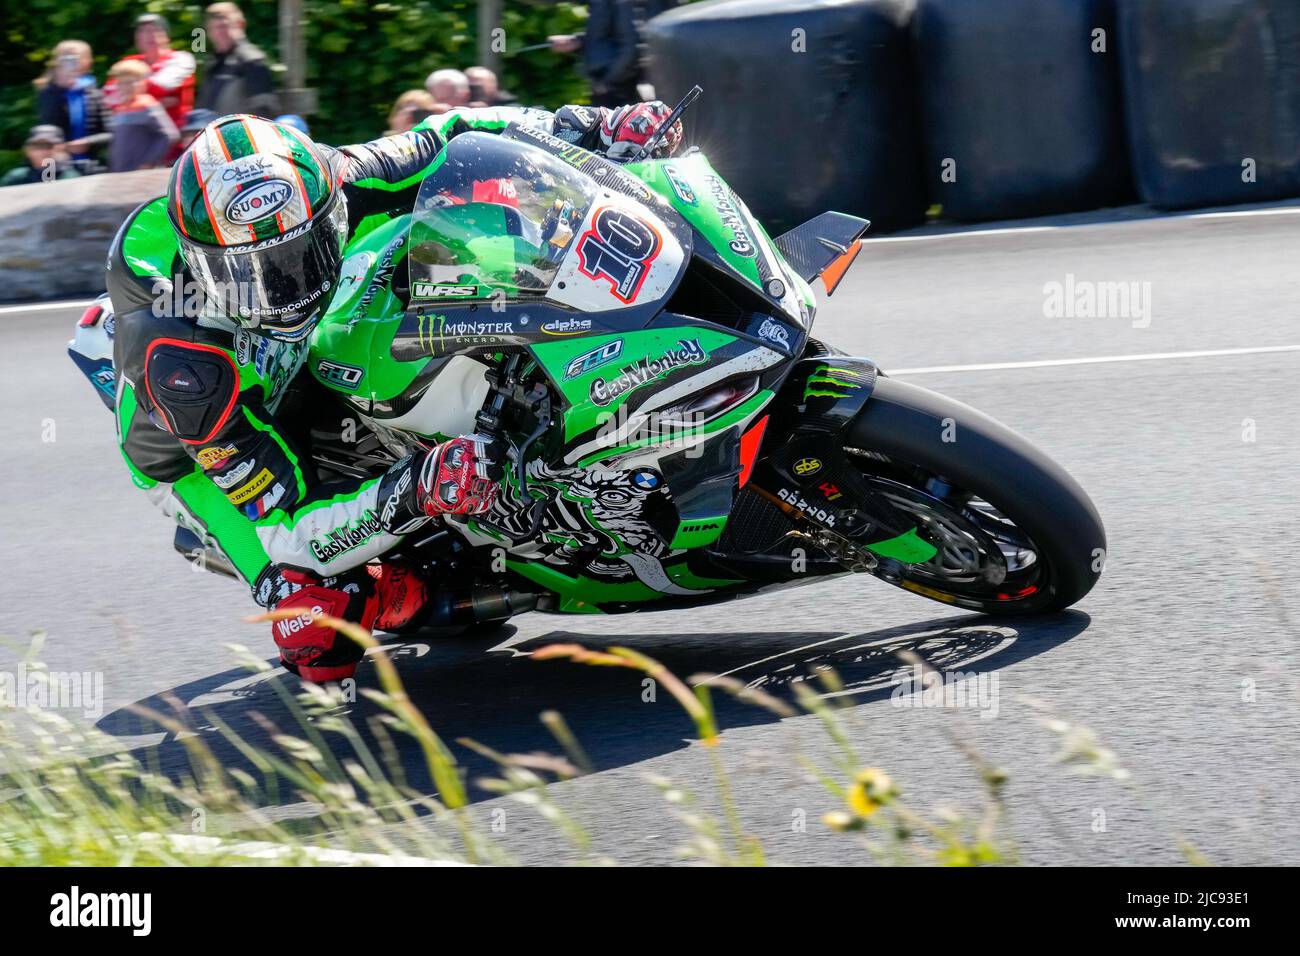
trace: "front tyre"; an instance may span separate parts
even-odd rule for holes
[[[920,565],[883,560],[875,573],[895,585],[942,602],[995,614],[1045,613],[1068,607],[1088,593],[1100,575],[1106,552],[1106,534],[1096,509],[1082,488],[1059,466],[1019,434],[973,408],[929,390],[881,376],[871,397],[845,434],[848,457],[872,491],[915,519],[919,535],[939,548],[933,560]]]

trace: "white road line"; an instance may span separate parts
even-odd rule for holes
[[[93,300],[72,300],[68,301],[32,303],[16,305],[0,306],[0,314],[41,311],[64,309],[83,309],[90,305]]]
[[[1284,206],[1259,209],[1233,210],[1165,215],[1157,215],[1129,218],[1112,218],[1067,224],[994,228],[988,229],[973,228],[964,230],[916,235],[869,237],[866,241],[867,245],[878,244],[915,242],[989,236],[1023,234],[1074,229],[1083,227],[1170,220],[1238,218],[1283,215],[1300,215],[1300,206]]]
[[[1286,345],[1284,346],[1255,347],[1177,352],[1135,354],[1108,356],[992,363],[923,367],[904,369],[885,369],[890,375],[912,375],[1033,368],[1126,362],[1170,360],[1257,354],[1300,352],[1300,345]]]

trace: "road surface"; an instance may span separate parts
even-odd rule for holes
[[[1007,771],[1008,830],[1026,863],[1178,863],[1180,837],[1218,864],[1292,863],[1300,843],[1300,691],[1294,563],[1300,548],[1295,477],[1300,470],[1299,208],[886,239],[870,243],[817,322],[818,336],[1007,421],[1061,462],[1092,495],[1107,525],[1111,551],[1101,583],[1072,613],[1008,625],[959,612],[854,576],[701,611],[596,618],[525,615],[514,630],[488,638],[435,638],[402,646],[399,665],[411,694],[446,740],[469,737],[506,752],[556,749],[536,716],[548,707],[563,711],[598,768],[593,775],[551,788],[554,798],[590,829],[597,852],[624,863],[669,862],[691,835],[648,778],[662,775],[711,804],[710,762],[667,692],[645,702],[636,674],[525,658],[522,653],[555,640],[631,645],[683,674],[726,672],[784,695],[817,664],[833,664],[854,694],[847,715],[863,763],[887,769],[915,809],[981,809],[980,785],[953,741],[962,739]],[[249,712],[278,713],[269,684],[245,680],[223,645],[236,641],[273,656],[268,629],[240,621],[252,606],[232,582],[195,571],[170,550],[171,530],[131,484],[115,449],[111,419],[62,351],[78,309],[1,306],[0,556],[6,612],[0,633],[21,645],[38,629],[48,634],[41,655],[53,669],[102,672],[105,701],[97,726],[173,770],[184,763],[178,744],[146,730],[123,707],[169,695],[208,707],[252,740],[266,739]],[[836,805],[796,756],[827,764],[832,751],[812,717],[778,720],[765,712],[723,703],[721,760],[732,770],[743,823],[777,863],[847,864],[869,860],[854,836],[829,833],[819,818]],[[890,697],[898,646],[916,647],[940,665],[997,679],[994,708],[900,708]],[[573,848],[529,809],[474,788],[473,818],[523,862],[573,860]],[[1090,728],[1132,776],[1129,782],[1077,776],[1052,762],[1060,740],[1037,720],[1031,702]],[[1138,282],[1140,310],[1126,317],[1045,316],[1051,284]],[[454,746],[476,780],[487,767],[464,748]],[[0,669],[14,667],[15,650],[0,649]],[[362,666],[362,685],[376,682],[372,666]]]

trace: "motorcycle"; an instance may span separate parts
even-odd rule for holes
[[[812,282],[832,294],[862,247],[867,220],[828,211],[772,239],[698,149],[664,160],[642,153],[621,164],[530,127],[512,125],[497,135],[471,131],[450,140],[410,211],[356,235],[345,252],[341,278],[306,356],[307,385],[318,390],[310,407],[334,409],[333,423],[313,426],[310,443],[316,471],[323,478],[372,478],[404,455],[456,435],[479,432],[509,449],[498,501],[485,515],[446,520],[409,536],[387,559],[418,565],[441,588],[436,623],[494,626],[521,612],[610,613],[696,606],[851,573],[866,574],[936,602],[991,614],[1045,613],[1071,606],[1091,590],[1103,567],[1107,539],[1097,511],[1077,482],[1025,438],[973,408],[889,376],[867,358],[847,355],[812,336],[817,304]],[[103,297],[79,326],[69,351],[112,407],[111,306]],[[182,526],[176,548],[234,576],[215,543]]]

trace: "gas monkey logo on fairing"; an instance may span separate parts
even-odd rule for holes
[[[1151,322],[1151,282],[1098,282],[1077,279],[1073,273],[1067,273],[1064,282],[1050,281],[1043,286],[1044,300],[1043,313],[1046,318],[1127,318],[1132,320],[1132,327],[1142,329],[1149,327]]]

